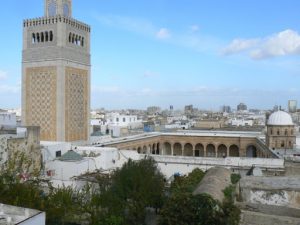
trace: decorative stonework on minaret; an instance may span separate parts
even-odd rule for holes
[[[72,0],[45,0],[45,15],[41,18],[24,20],[23,25],[22,83],[22,124],[28,126],[40,126],[41,130],[41,140],[50,141],[83,141],[88,140],[89,130],[90,84],[90,27],[87,25],[72,18]]]

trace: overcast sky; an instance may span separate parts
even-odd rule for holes
[[[73,0],[73,17],[92,26],[91,46],[92,62],[91,104],[93,108],[104,107],[108,109],[127,108],[145,108],[150,105],[156,105],[166,108],[171,105],[178,109],[190,103],[202,109],[217,109],[224,104],[234,107],[240,102],[244,102],[251,108],[270,108],[277,104],[286,107],[288,99],[300,100],[300,0],[294,0],[146,0]],[[10,0],[2,1],[2,10],[0,16],[1,33],[0,38],[0,108],[20,107],[21,103],[20,91],[21,81],[22,19],[44,16],[44,0]]]

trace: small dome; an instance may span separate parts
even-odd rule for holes
[[[287,112],[281,111],[277,111],[273,113],[269,117],[267,125],[283,125],[281,126],[288,125],[294,125],[294,124],[291,117]]]

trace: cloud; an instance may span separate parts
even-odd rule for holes
[[[95,14],[94,17],[98,22],[106,26],[108,26],[129,31],[140,34],[154,37],[156,33],[157,29],[152,23],[148,21],[141,18],[126,17],[126,16],[113,15],[107,14],[109,15],[101,15]]]
[[[0,80],[6,80],[7,78],[8,77],[6,72],[5,71],[1,71],[0,69]]]
[[[255,46],[259,43],[259,40],[257,39],[247,39],[249,40],[243,39],[235,39],[226,47],[222,50],[222,53],[225,55],[229,55],[239,53],[251,48]]]
[[[96,13],[94,17],[100,24],[117,29],[129,31],[137,34],[142,35],[155,40],[181,47],[191,49],[195,51],[204,52],[217,52],[220,47],[224,45],[220,40],[214,37],[207,35],[201,34],[197,32],[199,29],[198,25],[191,25],[186,32],[180,32],[170,31],[170,29],[153,24],[152,22],[142,18],[130,17],[123,16],[117,15],[100,15]]]
[[[300,55],[300,36],[297,31],[292,30],[288,29],[283,31],[264,38],[250,39],[235,39],[227,46],[222,50],[223,55],[227,55],[238,54],[244,52],[253,59],[259,60],[264,59],[283,56],[296,55]]]
[[[161,28],[156,34],[156,37],[159,39],[167,39],[171,37],[170,31],[169,30],[165,28]]]

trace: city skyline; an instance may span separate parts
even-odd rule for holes
[[[150,105],[157,105],[167,109],[170,104],[181,109],[184,105],[191,104],[202,109],[217,109],[224,104],[234,106],[243,101],[251,108],[271,108],[276,104],[287,108],[287,101],[291,99],[299,100],[300,64],[297,60],[300,54],[299,15],[297,11],[300,3],[296,1],[277,1],[275,6],[271,0],[262,2],[256,1],[237,3],[233,1],[220,3],[215,1],[204,1],[200,3],[192,0],[185,4],[178,1],[134,1],[129,5],[120,1],[102,1],[90,0],[88,5],[82,1],[74,0],[73,18],[85,21],[92,26],[91,52],[92,56],[91,108],[105,107],[109,109],[124,108],[145,108]],[[0,22],[4,30],[0,38],[2,52],[0,63],[0,108],[12,108],[21,106],[21,63],[22,37],[22,20],[28,18],[43,17],[43,0],[18,1],[13,0],[3,3],[4,7]]]

